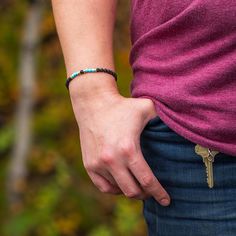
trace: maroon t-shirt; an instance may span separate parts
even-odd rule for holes
[[[132,97],[144,97],[152,99],[155,104],[156,110],[162,120],[174,131],[193,142],[230,155],[236,156],[236,0],[131,0],[131,11],[130,28],[132,47],[130,53],[130,62],[133,72],[133,78],[130,88]]]

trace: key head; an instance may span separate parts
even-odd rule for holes
[[[207,158],[209,154],[208,150],[209,149],[198,144],[195,146],[195,153],[199,155],[204,158]]]
[[[216,156],[219,152],[220,151],[212,150],[208,149],[208,152],[209,154],[207,158],[209,161],[214,162],[215,154]]]
[[[210,155],[214,158],[219,152],[220,151],[214,150],[212,150],[208,149],[209,155]]]

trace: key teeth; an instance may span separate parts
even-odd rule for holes
[[[209,183],[208,187],[211,188],[215,187],[214,186],[214,184],[210,185]]]

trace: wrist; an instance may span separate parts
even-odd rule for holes
[[[96,114],[103,114],[103,111],[107,111],[108,110],[116,104],[121,102],[121,100],[125,98],[124,97],[118,93],[108,90],[110,91],[100,91],[100,93],[92,94],[90,97],[88,93],[86,96],[71,96],[71,101],[74,113],[77,119],[78,124],[82,122],[80,121],[86,120],[89,118],[87,117],[92,117]]]
[[[69,93],[71,98],[74,99],[79,99],[85,101],[88,99],[97,98],[97,97],[102,96],[102,97],[106,94],[119,94],[119,90],[118,89],[117,84],[113,76],[105,73],[90,73],[86,74],[80,75],[79,76],[71,81],[69,85]]]

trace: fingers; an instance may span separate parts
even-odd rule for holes
[[[119,188],[114,178],[107,170],[103,169],[98,169],[100,170],[96,170],[95,173],[104,177],[109,182],[114,186],[115,186]]]
[[[125,196],[129,198],[133,198],[141,200],[146,198],[150,196],[140,187],[140,186],[137,181],[127,168],[122,165],[119,166],[115,168],[110,168],[111,174],[114,178],[117,184],[122,191]]]
[[[94,172],[89,172],[89,171],[87,172],[90,177],[92,181],[99,190],[104,193],[119,194],[123,193],[122,192],[118,187],[113,185],[107,180],[102,176]]]
[[[114,194],[118,194],[122,193],[129,198],[144,199],[152,195],[160,204],[165,206],[169,205],[170,199],[168,194],[159,182],[148,165],[143,156],[141,150],[139,146],[132,142],[130,144],[129,140],[122,141],[122,145],[116,146],[119,151],[115,156],[114,154],[115,152],[108,148],[102,150],[97,157],[92,160],[88,158],[84,157],[84,165],[92,181],[97,187],[101,192]],[[164,199],[166,199],[166,203]]]
[[[160,204],[165,206],[169,205],[170,201],[170,197],[166,191],[162,186],[153,173],[151,169],[145,160],[142,154],[141,150],[139,150],[137,154],[136,154],[134,158],[130,158],[129,163],[129,168],[144,190],[146,192],[153,196]]]

